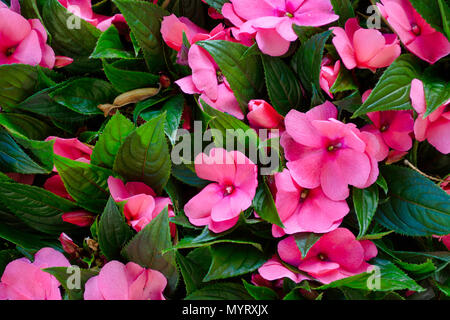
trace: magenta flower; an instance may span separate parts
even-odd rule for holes
[[[325,233],[336,229],[341,223],[343,218],[349,212],[349,208],[345,200],[338,201],[334,201],[330,199],[325,195],[320,187],[312,189],[306,189],[299,186],[293,179],[288,169],[285,169],[281,172],[275,174],[276,193],[275,198],[275,203],[281,220],[285,228],[283,229],[273,224],[272,233],[275,237],[280,237],[287,233],[288,234],[303,232]]]
[[[96,215],[87,211],[83,210],[77,210],[79,211],[68,212],[63,214],[62,216],[62,220],[68,223],[76,225],[80,227],[87,227],[93,224],[95,220],[96,216]]]
[[[374,29],[364,29],[360,27],[357,18],[352,18],[347,21],[345,25],[345,29],[338,27],[331,28],[335,37],[332,41],[340,56],[346,68],[350,70],[356,67],[363,69],[369,69],[374,72],[379,68],[383,68],[389,66],[401,53],[398,37],[394,34],[383,34],[379,31]]]
[[[233,23],[237,28],[233,28],[233,35],[239,40],[249,43],[251,39],[255,38],[261,51],[266,54],[273,56],[280,56],[284,54],[289,50],[290,43],[298,39],[291,25],[310,26],[316,27],[325,25],[337,20],[339,18],[334,12],[330,0],[232,0],[224,5],[222,11],[223,16]]]
[[[169,215],[171,217],[175,216],[170,198],[166,197],[156,197],[156,195],[152,188],[141,182],[129,182],[124,184],[122,180],[113,177],[109,177],[108,184],[111,194],[115,202],[126,202],[124,206],[124,213],[129,225],[138,232],[144,228],[148,224],[167,206]],[[174,237],[176,230],[175,225],[171,224],[171,232]]]
[[[414,79],[411,84],[411,89],[410,96],[413,107],[418,114],[418,116],[414,124],[414,130],[415,138],[419,141],[427,140],[432,145],[440,152],[444,154],[450,154],[450,114],[449,105],[450,101],[446,102],[426,117],[424,117],[427,109],[423,84],[419,79]]]
[[[65,258],[63,254],[51,248],[43,248],[36,253],[32,263],[26,258],[20,258],[9,263],[6,267],[0,281],[0,300],[61,300],[60,283],[54,276],[46,272],[42,271],[42,269],[53,267],[70,267],[69,261]]]
[[[405,0],[381,0],[377,5],[383,15],[397,34],[406,47],[414,54],[423,60],[433,64],[443,57],[447,56],[450,52],[450,43],[446,37],[441,33],[432,28],[420,15],[413,7],[409,1]]]
[[[4,7],[0,7],[0,65],[17,63],[26,64],[34,66],[39,65],[48,68],[53,68],[55,64],[55,54],[52,48],[46,44],[47,40],[47,34],[41,22],[37,19],[33,19],[27,20],[18,13]]]
[[[305,258],[303,258],[293,236],[281,240],[278,245],[278,253],[281,260],[291,265],[296,267],[301,271],[305,272],[317,281],[327,284],[337,280],[369,271],[371,266],[367,261],[375,257],[378,253],[375,245],[369,240],[358,241],[355,237],[348,229],[343,228],[339,228],[322,236],[312,247],[308,252]],[[273,280],[288,277],[297,282],[300,282],[293,279],[291,273],[296,277],[305,278],[304,276],[294,273],[281,264],[277,258],[273,258],[260,267],[258,271],[266,280]]]
[[[281,139],[281,144],[284,148],[287,161],[287,166],[295,182],[303,188],[314,189],[321,186],[323,193],[333,201],[345,200],[349,194],[348,184],[360,188],[366,188],[376,181],[378,174],[378,165],[377,160],[381,160],[379,143],[373,135],[367,132],[360,132],[353,123],[345,124],[335,119],[337,115],[337,109],[333,104],[327,102],[312,109],[306,113],[302,113],[295,110],[289,112],[285,120],[286,130]]]
[[[86,282],[84,296],[84,300],[165,300],[163,292],[167,284],[167,280],[162,273],[158,271],[144,268],[135,263],[130,262],[125,265],[118,261],[111,261],[103,266],[98,276],[94,276]]]
[[[128,27],[123,15],[121,14],[115,14],[114,16],[110,17],[94,13],[92,7],[91,0],[58,0],[67,10],[77,16],[86,21],[100,30],[103,31],[107,30],[112,24],[121,32],[128,29]]]
[[[248,111],[247,118],[251,127],[255,129],[277,129],[284,130],[284,119],[270,104],[263,100],[251,100],[248,104],[249,113]]]
[[[196,226],[203,226],[208,225],[209,229],[217,234],[233,227],[237,222],[241,212],[249,208],[255,195],[256,189],[258,184],[257,175],[257,166],[243,154],[238,151],[227,152],[226,150],[219,148],[212,148],[209,155],[202,153],[195,158],[195,169],[198,177],[206,180],[215,181],[204,188],[199,194],[194,197],[185,205],[184,210],[191,223]]]
[[[319,83],[320,81],[320,87],[328,94],[331,99],[333,99],[333,94],[330,92],[331,86],[332,88],[339,74],[341,65],[339,60],[334,63],[328,58],[326,58],[328,57],[324,58],[321,65],[321,69]]]

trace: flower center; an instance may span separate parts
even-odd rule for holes
[[[310,191],[309,189],[305,189],[301,191],[300,197],[301,201],[304,201],[308,196]]]
[[[411,29],[413,33],[417,36],[419,36],[421,34],[421,30],[419,26],[417,24],[413,24]]]
[[[290,18],[293,18],[294,16],[292,13],[288,12],[287,11],[285,15]]]
[[[6,56],[8,57],[14,54],[14,53],[16,49],[17,48],[12,47],[10,48],[8,48],[5,53]]]
[[[384,125],[380,128],[381,133],[382,132],[384,132],[388,130],[389,129],[389,125],[387,124],[386,124]]]
[[[326,261],[328,258],[326,254],[322,253],[321,252],[318,256],[318,259],[322,261]]]
[[[224,83],[224,76],[223,74],[219,69],[216,73],[218,83],[220,84]]]
[[[234,189],[235,189],[233,185],[229,185],[225,187],[224,190],[224,196],[227,196],[233,193]]]
[[[339,143],[332,144],[327,147],[327,149],[329,152],[333,152],[341,148],[342,147],[342,143],[339,142]]]

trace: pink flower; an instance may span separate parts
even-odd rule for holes
[[[356,240],[354,235],[347,229],[343,228],[339,228],[322,236],[311,248],[304,259],[303,258],[293,236],[291,236],[279,242],[278,247],[278,253],[280,258],[285,262],[308,274],[316,280],[326,284],[351,276],[366,272],[370,270],[371,265],[365,262],[377,256],[377,248],[371,241],[367,240],[360,241]],[[292,276],[306,278],[289,270],[274,258],[267,262],[258,270],[261,275],[268,280],[281,279],[279,278],[288,277],[297,282]]]
[[[122,33],[123,31],[128,29],[127,24],[122,14],[117,14],[111,17],[106,16],[94,13],[92,7],[91,0],[58,0],[67,10],[77,16],[86,21],[100,30],[103,31],[107,30],[112,24]]]
[[[301,187],[293,180],[290,171],[285,169],[281,172],[275,174],[276,191],[275,202],[281,220],[285,228],[283,229],[273,224],[272,233],[275,237],[282,237],[285,233],[290,234],[304,232],[325,233],[336,229],[341,223],[344,216],[349,212],[349,208],[345,200],[338,201],[334,201],[330,199],[325,195],[320,187],[309,190]]]
[[[167,284],[167,280],[161,272],[150,269],[146,269],[132,262],[126,264],[116,261],[111,261],[103,266],[98,276],[91,277],[85,284],[84,300],[165,300],[163,292]]]
[[[438,108],[425,118],[426,109],[427,109],[423,84],[419,79],[414,79],[411,84],[411,89],[410,96],[413,107],[418,114],[418,116],[414,124],[414,133],[417,140],[422,141],[426,140],[440,152],[444,154],[450,154],[450,114],[449,105],[450,101],[448,101]]]
[[[231,0],[231,3],[227,3],[223,6],[222,11],[223,16],[233,23],[237,27],[233,31],[234,36],[239,40],[248,42],[254,38],[263,53],[273,56],[281,56],[287,52],[291,42],[296,41],[298,37],[293,30],[292,25],[309,26],[317,27],[325,25],[337,20],[339,17],[333,12],[333,8],[329,0]]]
[[[80,161],[85,163],[89,163],[91,158],[92,153],[92,149],[86,145],[75,138],[69,139],[65,139],[53,136],[48,137],[44,141],[50,141],[55,140],[53,147],[54,154],[77,161]]]
[[[70,255],[75,255],[78,251],[79,248],[67,234],[63,233],[61,233],[59,239],[59,240],[64,251]]]
[[[320,86],[333,100],[333,94],[330,92],[331,86],[332,88],[339,74],[341,65],[339,60],[335,62],[333,67],[333,62],[328,58],[327,57],[322,60],[320,76],[319,83],[320,81]]]
[[[43,248],[36,253],[32,263],[26,258],[21,258],[13,261],[8,264],[0,280],[0,300],[62,300],[61,293],[59,288],[60,284],[56,278],[42,269],[53,267],[70,267],[69,261],[65,258],[63,254],[51,248]]]
[[[284,119],[270,104],[263,100],[251,100],[248,104],[249,111],[247,115],[247,118],[251,127],[255,129],[277,129],[284,130]]]
[[[80,227],[87,227],[93,224],[94,220],[95,222],[96,215],[87,211],[83,210],[79,210],[79,211],[68,212],[63,214],[62,216],[62,220],[68,223],[76,225]]]
[[[244,115],[235,96],[228,82],[221,72],[211,55],[204,49],[194,43],[202,40],[223,40],[232,41],[228,31],[224,29],[223,25],[219,25],[208,34],[203,34],[199,33],[193,36],[191,40],[192,45],[188,53],[188,62],[189,66],[192,70],[192,75],[181,79],[175,82],[185,94],[200,94],[200,99],[204,100],[210,106],[222,112],[228,113],[240,119],[244,119]]]
[[[450,195],[450,176],[449,176],[443,181],[445,182],[442,182],[440,186],[446,193]]]
[[[409,1],[405,0],[381,0],[382,4],[378,3],[377,5],[383,15],[397,34],[406,47],[414,54],[423,60],[433,64],[443,57],[447,56],[450,52],[450,43],[446,37],[441,33],[432,28],[420,15],[413,7]]]
[[[367,132],[360,132],[353,123],[345,124],[335,119],[337,115],[337,109],[333,104],[327,102],[312,109],[306,113],[302,113],[295,110],[289,112],[285,120],[286,130],[281,139],[281,144],[284,148],[287,161],[287,165],[292,177],[299,186],[309,189],[314,189],[321,186],[323,193],[333,201],[345,200],[349,195],[348,184],[360,188],[366,188],[376,181],[378,174],[378,163],[381,159],[380,146],[375,136]]]
[[[44,188],[45,189],[61,197],[71,201],[75,201],[74,200],[67,191],[63,182],[60,175],[56,174],[46,180],[43,186]]]
[[[156,197],[156,195],[152,188],[141,182],[129,182],[125,185],[122,180],[113,177],[109,177],[108,184],[113,199],[117,202],[126,202],[124,206],[124,213],[129,225],[138,232],[144,228],[148,224],[167,206],[169,214],[171,217],[175,216],[170,198],[166,197]],[[171,223],[171,232],[174,237],[176,230],[175,226]]]
[[[208,185],[185,205],[184,210],[191,223],[197,226],[201,226],[208,225],[209,229],[217,234],[233,227],[237,222],[241,212],[249,208],[252,204],[258,183],[257,178],[257,166],[243,154],[238,151],[227,152],[226,150],[218,148],[213,148],[210,152],[209,156],[202,153],[197,156],[195,160],[195,167],[198,177],[215,182]]]
[[[346,68],[350,70],[356,67],[363,69],[369,69],[374,72],[378,68],[383,68],[389,66],[401,53],[398,37],[394,34],[383,34],[379,31],[374,29],[364,29],[360,27],[357,18],[350,18],[345,25],[345,30],[339,27],[335,27],[331,28],[335,36],[332,41],[338,52]]]
[[[408,153],[409,152],[403,152],[395,150],[390,150],[389,152],[385,163],[388,165],[391,164],[401,161]]]
[[[55,64],[55,54],[52,48],[46,44],[47,40],[47,34],[45,29],[41,22],[37,19],[33,19],[25,20],[20,14],[9,9],[0,7],[0,65],[17,63],[26,64],[34,66],[38,65],[49,68],[53,68]]]
[[[194,44],[194,37],[200,34],[208,35],[208,31],[205,30],[199,27],[187,18],[183,17],[177,18],[173,13],[172,15],[164,17],[161,26],[161,32],[163,39],[169,47],[177,51],[180,51],[183,45],[183,32],[185,33],[190,44]]]
[[[449,235],[443,236],[439,236],[433,235],[433,238],[436,238],[443,243],[448,250],[450,250],[450,233]]]

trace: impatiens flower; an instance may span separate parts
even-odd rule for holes
[[[395,163],[400,161],[409,153],[395,150],[390,150],[388,154],[387,158],[385,162],[387,165]]]
[[[61,197],[71,201],[75,201],[74,200],[70,195],[67,190],[64,184],[60,175],[56,174],[46,180],[43,186],[44,188],[45,189]]]
[[[320,86],[333,100],[333,95],[330,91],[339,75],[341,65],[339,60],[334,63],[328,58],[327,57],[322,60],[320,76],[319,83],[320,81]]]
[[[63,233],[61,233],[59,239],[64,251],[69,254],[72,255],[76,254],[79,248],[67,234]]]
[[[84,300],[165,300],[163,292],[167,284],[167,280],[162,273],[158,271],[144,268],[135,263],[130,262],[125,265],[118,261],[111,261],[103,266],[98,276],[91,277],[85,284]]]
[[[94,220],[95,222],[96,215],[92,213],[88,212],[84,210],[80,210],[78,211],[68,212],[63,214],[62,216],[62,220],[68,223],[76,225],[80,227],[87,227],[93,224]]]
[[[444,154],[450,154],[450,111],[449,107],[450,101],[446,102],[425,118],[425,115],[427,108],[424,89],[422,81],[414,79],[411,84],[411,90],[410,94],[412,106],[418,114],[417,118],[414,124],[414,131],[415,137],[418,141],[422,141],[426,140],[440,152]]]
[[[284,129],[284,119],[270,104],[263,100],[251,100],[248,104],[249,111],[247,115],[247,118],[251,127],[255,129]]]
[[[92,153],[92,149],[75,138],[69,139],[65,139],[53,136],[49,136],[45,141],[55,141],[53,147],[54,154],[73,160],[82,162],[89,163],[91,158]]]
[[[168,205],[169,216],[175,216],[170,198],[166,197],[156,197],[156,195],[152,188],[141,182],[129,182],[124,184],[122,180],[113,177],[109,177],[108,184],[113,199],[117,202],[126,202],[124,206],[124,214],[129,225],[138,232],[144,228],[148,224]],[[171,224],[171,231],[172,235],[175,235],[175,226]]]
[[[373,258],[377,255],[377,247],[369,240],[358,241],[355,237],[348,229],[343,228],[339,228],[324,235],[313,245],[304,259],[299,249],[293,236],[291,236],[279,242],[278,247],[278,256],[285,262],[308,274],[316,280],[326,284],[354,275],[369,271],[371,266],[367,261]],[[267,262],[258,270],[262,277],[268,280],[278,279],[288,277],[297,282],[299,281],[292,278],[291,273],[298,277],[305,277],[290,270],[283,266],[275,257]]]
[[[202,153],[197,156],[195,160],[195,169],[199,178],[216,182],[208,185],[185,205],[184,210],[191,223],[196,226],[203,226],[208,225],[209,229],[217,234],[233,227],[237,222],[241,213],[250,207],[255,194],[258,183],[257,178],[257,166],[243,154],[238,151],[233,151],[229,152],[223,149],[217,148],[213,148],[210,152],[209,156]]]
[[[450,195],[450,176],[449,176],[443,181],[445,182],[442,182],[440,186],[446,193]]]
[[[121,32],[124,30],[127,30],[127,24],[122,14],[117,14],[111,17],[106,16],[94,13],[92,7],[91,0],[58,0],[67,10],[77,16],[103,31],[107,30],[112,24]]]
[[[47,32],[39,19],[31,19],[27,20],[18,13],[6,8],[0,7],[0,65],[17,63],[26,64],[34,66],[39,65],[48,68],[53,68],[55,64],[55,54],[52,48],[46,44],[47,40]]]
[[[319,27],[331,23],[339,18],[334,12],[330,0],[233,0],[223,6],[222,11],[223,16],[233,23],[237,27],[233,31],[233,35],[239,40],[245,41],[251,38],[255,38],[258,45],[263,53],[273,56],[280,56],[284,54],[289,50],[290,43],[298,39],[292,27],[294,25]]]
[[[339,201],[334,201],[328,198],[323,192],[320,187],[312,189],[306,189],[299,186],[292,178],[289,170],[285,169],[282,172],[275,174],[275,180],[276,188],[275,203],[281,220],[286,228],[282,229],[274,224],[272,228],[272,232],[275,237],[283,236],[285,233],[290,234],[301,232],[325,233],[336,229],[340,224],[345,215],[349,212],[349,208],[345,200]]]
[[[344,200],[350,195],[348,185],[352,185],[358,188],[366,188],[376,181],[378,174],[378,161],[380,161],[380,147],[376,138],[368,132],[361,132],[351,123],[345,124],[337,120],[337,109],[333,104],[327,102],[312,109],[305,114],[292,109],[285,118],[286,132],[282,135],[281,144],[285,151],[285,156],[288,161],[287,166],[295,182],[303,188],[314,189],[321,186],[323,193],[329,198],[335,201]]]
[[[51,248],[43,248],[36,253],[32,263],[26,258],[20,258],[9,263],[6,267],[0,281],[0,300],[61,300],[60,283],[56,278],[42,269],[53,267],[70,267],[69,261],[65,258],[63,254]]]
[[[332,41],[340,56],[346,68],[350,70],[356,67],[363,69],[369,69],[374,72],[377,68],[383,68],[389,66],[401,53],[398,37],[394,34],[383,34],[379,31],[375,29],[364,29],[360,27],[357,18],[350,18],[345,25],[345,29],[338,27],[332,27],[334,37]]]
[[[409,0],[382,0],[377,5],[381,12],[382,16],[386,19],[397,34],[408,50],[423,60],[433,64],[440,59],[446,56],[450,53],[450,43],[446,37],[441,33],[432,28],[420,15],[413,7]]]
[[[163,39],[169,47],[177,51],[180,51],[183,45],[183,32],[185,33],[188,40],[190,44],[196,43],[193,38],[199,34],[204,34],[208,36],[209,32],[199,27],[187,18],[183,17],[178,18],[173,13],[172,15],[164,17],[161,26],[161,32]]]

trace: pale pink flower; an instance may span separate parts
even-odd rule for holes
[[[337,228],[350,210],[345,200],[338,201],[334,201],[330,199],[325,195],[320,187],[312,189],[307,189],[300,186],[293,180],[289,170],[285,169],[281,172],[275,174],[276,193],[275,198],[275,203],[281,220],[285,228],[283,229],[273,224],[272,233],[275,237],[280,237],[286,234],[292,234],[302,232],[324,233],[329,232]]]
[[[167,280],[162,273],[158,271],[144,268],[135,263],[130,262],[125,265],[118,261],[111,261],[103,266],[98,276],[92,277],[86,282],[84,296],[84,300],[165,300],[163,292],[167,284]]]
[[[288,161],[287,166],[293,178],[299,186],[309,189],[314,189],[321,186],[323,193],[329,198],[335,201],[344,200],[350,195],[348,185],[352,185],[358,188],[366,188],[376,181],[378,174],[378,161],[382,160],[380,146],[375,136],[367,132],[360,132],[353,123],[345,124],[337,120],[337,109],[333,104],[327,102],[304,113],[292,109],[285,118],[286,131],[281,137],[281,144],[284,148],[285,156]]]
[[[231,0],[230,3],[225,3],[222,9],[223,16],[233,23],[237,28],[233,28],[233,35],[239,40],[251,45],[251,40],[254,38],[263,53],[273,56],[281,56],[287,52],[291,42],[296,41],[298,37],[293,30],[292,26],[295,25],[316,27],[325,25],[335,21],[339,18],[334,12],[330,0]]]
[[[322,89],[323,90],[328,94],[331,99],[333,99],[333,95],[330,90],[333,86],[335,82],[338,77],[340,70],[341,64],[339,60],[334,63],[327,57],[322,60],[320,76],[319,82]]]
[[[53,267],[70,267],[69,261],[65,258],[63,254],[51,248],[43,248],[36,253],[32,263],[26,258],[20,258],[9,263],[6,267],[0,281],[0,300],[61,300],[60,283],[56,278],[42,269]]]
[[[202,153],[197,156],[195,160],[195,169],[198,176],[203,179],[216,182],[208,185],[185,205],[184,210],[191,223],[196,226],[203,226],[208,225],[209,229],[217,234],[233,227],[237,222],[241,213],[252,205],[258,183],[257,176],[257,166],[243,154],[238,151],[233,151],[229,152],[223,149],[217,148],[212,148],[209,155]]]
[[[67,10],[77,16],[86,21],[100,30],[103,31],[107,30],[112,24],[121,32],[128,29],[128,27],[124,17],[122,14],[116,14],[111,17],[98,14],[94,13],[92,7],[91,0],[58,0]]]
[[[338,27],[332,27],[334,37],[332,41],[340,56],[346,68],[350,70],[356,67],[363,69],[369,69],[374,72],[379,68],[383,68],[389,66],[401,53],[401,49],[398,38],[395,34],[383,34],[379,31],[375,29],[364,29],[360,27],[357,18],[350,18],[345,25],[345,29]]]
[[[170,198],[166,197],[156,197],[156,195],[152,188],[141,182],[129,182],[124,184],[122,180],[113,177],[109,177],[108,184],[111,195],[116,202],[126,202],[124,206],[124,214],[129,225],[138,232],[144,228],[148,224],[167,206],[169,215],[171,217],[175,216]],[[172,235],[175,235],[176,227],[171,223],[171,231]]]
[[[426,117],[424,117],[427,109],[423,84],[419,79],[414,79],[411,84],[411,90],[410,95],[412,106],[418,114],[414,124],[414,130],[415,138],[419,141],[427,140],[432,145],[440,152],[444,154],[450,154],[450,114],[449,105],[450,101],[446,102]]]
[[[420,15],[413,7],[408,0],[382,0],[377,5],[383,15],[397,34],[408,50],[423,60],[433,64],[443,57],[447,56],[450,52],[450,43],[446,37],[441,33],[432,28]]]
[[[371,265],[366,262],[375,257],[378,253],[375,245],[369,240],[358,241],[355,237],[348,229],[343,228],[339,228],[324,235],[313,245],[304,259],[299,249],[293,236],[286,238],[279,242],[278,247],[278,254],[282,261],[291,265],[306,273],[316,280],[326,284],[351,276],[370,271]],[[293,274],[297,278],[301,279],[306,277],[287,269],[277,258],[273,258],[260,267],[258,271],[266,280],[273,280],[288,277],[297,282],[300,279],[294,279]]]
[[[251,127],[255,129],[277,129],[284,130],[284,117],[279,114],[270,104],[263,100],[251,100],[248,104],[249,111],[247,115],[247,118]]]
[[[52,48],[46,44],[47,40],[47,32],[39,19],[26,19],[16,12],[7,8],[0,7],[0,65],[17,63],[26,64],[34,66],[39,65],[50,69],[54,67],[55,63],[55,54]]]

